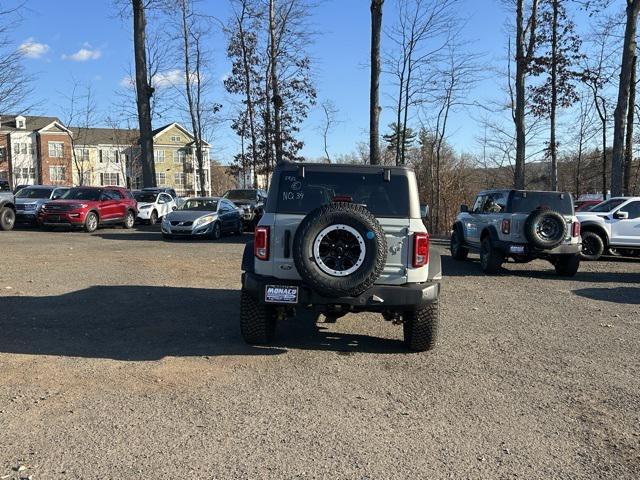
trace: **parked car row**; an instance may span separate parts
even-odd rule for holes
[[[82,229],[91,233],[101,226],[120,225],[126,228],[132,228],[136,222],[144,222],[152,225],[161,222],[161,229],[164,238],[183,237],[188,236],[218,238],[227,233],[239,234],[260,216],[264,198],[260,190],[242,190],[245,200],[251,197],[263,202],[247,203],[241,208],[227,198],[215,197],[196,197],[184,199],[178,198],[174,190],[165,188],[148,188],[132,191],[116,186],[94,187],[69,187],[38,185],[25,186],[13,195],[8,182],[0,182],[0,229],[11,230],[15,223],[25,223],[51,229],[58,227]],[[235,191],[230,191],[226,195],[232,197]]]

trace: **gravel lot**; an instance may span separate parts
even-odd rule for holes
[[[477,479],[639,479],[640,467],[640,261],[621,260],[584,264],[574,280],[557,279],[546,262],[508,266],[505,274],[492,278],[482,276],[477,260],[455,264],[442,249],[445,276],[440,347],[431,354],[406,353],[400,344],[401,328],[386,323],[376,315],[350,315],[333,324],[315,323],[309,314],[280,324],[277,344],[268,348],[247,347],[240,339],[238,321],[241,251],[249,236],[224,238],[221,242],[163,242],[155,228],[143,227],[132,231],[109,229],[92,234],[25,230],[0,233],[0,478],[68,479],[218,479],[222,478]]]

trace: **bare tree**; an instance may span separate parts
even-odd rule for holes
[[[259,60],[257,53],[257,34],[250,29],[257,29],[256,17],[251,0],[233,0],[232,5],[232,26],[228,29],[229,43],[227,51],[229,56],[236,57],[239,61],[232,67],[241,71],[240,82],[234,81],[236,77],[232,75],[224,81],[227,90],[237,93],[243,93],[247,116],[240,122],[242,134],[242,145],[244,150],[244,136],[247,124],[250,133],[253,180],[254,188],[258,188],[258,167],[259,163],[258,150],[257,128],[255,114],[255,92],[257,80],[257,67]],[[242,160],[245,161],[244,151],[242,151]],[[250,24],[247,29],[246,23]]]
[[[156,187],[155,165],[154,161],[151,107],[151,99],[155,90],[149,83],[147,56],[146,27],[146,17],[145,12],[151,0],[132,0],[133,26],[135,69],[135,78],[141,153],[140,159],[142,167],[143,187]]]
[[[640,11],[640,0],[626,0],[626,21],[620,71],[620,79],[618,87],[618,97],[614,117],[613,149],[612,156],[611,192],[614,197],[621,195],[623,187],[624,151],[625,131],[629,101],[633,62],[637,49],[636,31],[638,15]]]
[[[629,100],[629,105],[627,111],[627,116],[624,165],[623,184],[623,195],[631,195],[631,172],[633,160],[633,145],[635,109],[636,89],[637,85],[636,81],[637,65],[637,55],[634,55],[632,62],[632,68],[630,81]]]
[[[515,80],[515,100],[514,121],[516,133],[516,151],[514,181],[514,187],[518,189],[525,189],[526,136],[525,113],[526,109],[526,77],[533,57],[536,40],[537,16],[538,0],[532,0],[528,11],[525,4],[525,0],[515,0],[516,14],[515,63],[516,67]]]
[[[337,122],[336,116],[338,112],[338,110],[334,103],[329,100],[324,100],[321,104],[322,111],[324,116],[323,121],[321,127],[323,138],[323,143],[325,155],[327,162],[331,163],[331,160],[328,149],[328,135],[330,131],[334,128]]]
[[[275,0],[269,0],[269,41],[270,63],[271,85],[273,96],[274,130],[273,128],[276,160],[277,164],[283,161],[282,131],[281,118],[281,110],[283,101],[280,95],[280,88],[278,72],[278,61],[279,55],[277,42],[279,42],[277,30]],[[289,5],[293,7],[293,1]]]
[[[585,96],[581,96],[579,103],[579,109],[577,131],[575,136],[577,145],[575,160],[575,168],[574,181],[575,185],[574,192],[577,199],[582,192],[582,169],[586,150],[588,144],[597,133],[597,129],[593,127],[594,102]]]
[[[12,8],[3,8],[0,4],[0,112],[10,112],[23,113],[34,106],[27,103],[33,91],[33,83],[35,78],[27,73],[23,64],[25,53],[24,48],[17,48],[11,37],[11,33],[20,23],[19,13],[27,2],[16,5]]]
[[[608,187],[607,174],[608,170],[607,151],[607,133],[609,125],[609,101],[607,95],[607,90],[610,84],[613,73],[611,62],[611,57],[614,50],[611,46],[614,19],[605,19],[591,38],[591,53],[586,57],[582,75],[582,80],[591,92],[596,112],[601,124],[601,188],[603,197],[607,195]]]
[[[207,101],[206,94],[208,89],[210,76],[205,74],[205,70],[207,62],[206,55],[203,49],[203,41],[211,27],[204,17],[194,10],[193,0],[179,0],[180,17],[179,36],[181,47],[181,53],[180,58],[183,64],[183,76],[184,82],[183,89],[188,114],[190,119],[194,140],[198,182],[201,194],[209,190],[206,185],[204,150],[204,136],[206,124],[210,123],[211,117],[220,109],[220,105]]]
[[[432,210],[433,227],[438,231],[442,226],[440,222],[441,204],[441,192],[442,184],[441,171],[443,151],[445,143],[450,114],[458,107],[469,106],[473,103],[467,101],[467,96],[479,79],[481,70],[478,61],[479,55],[472,53],[462,53],[465,49],[461,43],[450,43],[447,48],[447,54],[443,63],[439,66],[437,90],[431,102],[438,106],[434,127],[431,129],[433,133],[433,139],[431,143],[433,163],[432,175],[434,186],[434,194]]]
[[[457,5],[457,0],[397,0],[398,20],[389,30],[388,36],[395,47],[386,55],[385,64],[397,81],[396,115],[396,122],[402,136],[406,135],[411,107],[421,102],[422,96],[428,93],[431,85],[435,80],[435,68],[428,68],[436,62],[438,53],[446,47],[457,23],[453,7]],[[406,143],[402,140],[395,143],[395,164],[405,164]]]
[[[381,38],[383,6],[384,0],[371,0],[371,50],[370,54],[371,58],[370,107],[370,130],[369,134],[370,162],[373,165],[380,164],[379,125],[380,108],[379,95],[379,83],[381,66],[380,63],[380,44]]]
[[[69,94],[62,94],[66,101],[66,105],[60,108],[64,113],[63,122],[67,128],[67,134],[70,142],[73,165],[76,172],[77,180],[79,185],[85,185],[87,170],[89,166],[87,129],[95,125],[97,108],[91,85],[90,84],[82,85],[75,78],[72,82]]]

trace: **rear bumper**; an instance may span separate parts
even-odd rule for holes
[[[440,282],[432,281],[395,286],[391,285],[375,285],[357,297],[325,297],[314,292],[301,281],[287,280],[258,275],[253,273],[245,272],[242,276],[242,285],[244,290],[252,295],[261,303],[265,303],[265,287],[270,286],[279,286],[298,287],[298,299],[296,304],[286,303],[280,304],[288,306],[302,306],[339,305],[351,307],[355,311],[401,311],[412,310],[436,301],[440,292]],[[268,304],[274,305],[273,301]]]
[[[573,244],[562,244],[551,249],[541,249],[535,248],[527,244],[519,244],[510,242],[498,241],[494,242],[494,246],[500,249],[507,255],[543,256],[552,255],[579,254],[581,250],[581,243]]]

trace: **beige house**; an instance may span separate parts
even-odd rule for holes
[[[136,156],[139,149],[138,144],[138,130],[106,128],[82,128],[72,127],[73,139],[73,148],[74,154],[72,158],[73,185],[83,185],[100,186],[113,185],[125,187],[131,186],[130,172],[132,161]]]
[[[205,184],[205,190],[201,191],[198,179],[198,172],[193,135],[179,123],[171,123],[153,131],[153,137],[156,179],[157,186],[173,188],[180,196],[211,195],[211,178],[210,145],[204,141],[203,161]],[[134,169],[133,186],[138,188],[142,183],[139,165]]]

